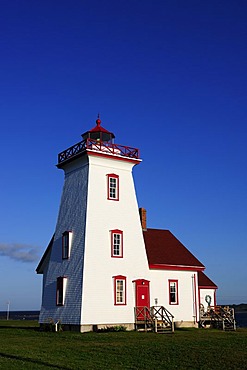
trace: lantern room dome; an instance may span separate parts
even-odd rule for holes
[[[115,135],[111,132],[110,132],[101,126],[101,121],[99,117],[99,115],[96,121],[96,126],[83,134],[82,135],[83,140],[85,140],[89,138],[95,140],[99,141],[112,143],[114,141]]]

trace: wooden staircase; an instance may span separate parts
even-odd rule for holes
[[[236,323],[234,314],[234,310],[233,308],[229,308],[229,306],[209,306],[206,311],[205,311],[201,309],[200,313],[200,317],[199,326],[202,327],[206,327],[208,326],[226,331],[235,331],[236,329]]]
[[[163,306],[153,306],[149,308],[147,307],[135,307],[135,329],[139,331],[153,331],[157,333],[174,332],[174,320],[173,322],[174,316]]]

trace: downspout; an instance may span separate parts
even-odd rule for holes
[[[193,274],[192,277],[192,287],[193,303],[193,310],[194,324],[198,321],[197,318],[197,304],[196,287],[196,274]]]
[[[216,289],[214,289],[214,308],[217,304],[216,297]]]
[[[196,274],[194,274],[194,290],[195,294],[194,292],[195,296],[195,306],[196,320],[196,324],[198,321],[198,311],[197,296],[197,288],[196,290],[197,286],[197,283]]]

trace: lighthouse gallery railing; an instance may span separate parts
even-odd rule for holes
[[[76,156],[81,153],[87,150],[87,149],[91,150],[104,152],[105,154],[109,154],[118,155],[126,157],[135,159],[139,159],[139,149],[121,145],[100,141],[95,140],[90,138],[82,141],[70,147],[62,152],[58,154],[58,163],[61,163]]]

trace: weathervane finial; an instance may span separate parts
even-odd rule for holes
[[[100,114],[98,112],[98,117],[96,121],[97,126],[100,126],[101,122],[100,118]]]

